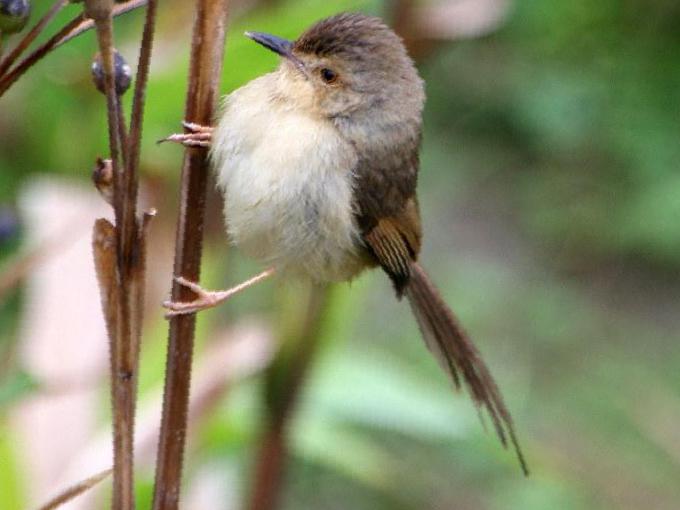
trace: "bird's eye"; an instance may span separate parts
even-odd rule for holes
[[[337,74],[332,70],[328,68],[322,68],[320,71],[321,76],[324,81],[329,84],[335,82],[337,78]]]

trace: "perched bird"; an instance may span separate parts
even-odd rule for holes
[[[199,298],[190,303],[165,302],[170,315],[194,312],[215,305],[242,289],[276,273],[317,282],[349,281],[367,268],[380,267],[391,280],[398,298],[407,297],[426,343],[458,387],[464,381],[476,405],[486,409],[503,444],[512,443],[525,473],[526,465],[516,438],[510,414],[486,365],[418,261],[422,236],[416,188],[424,95],[423,83],[400,38],[378,18],[346,12],[317,22],[293,42],[272,35],[247,32],[247,36],[282,57],[279,69],[254,80],[227,96],[215,128],[185,123],[188,133],[167,138],[189,146],[208,147],[225,201],[224,211],[229,238],[243,251],[271,268],[231,290],[210,292],[179,277],[178,281],[194,290]]]

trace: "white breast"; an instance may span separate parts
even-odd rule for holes
[[[358,234],[352,211],[352,173],[356,157],[352,147],[340,137],[332,125],[324,119],[315,119],[271,98],[271,81],[274,75],[263,76],[231,94],[226,100],[224,112],[214,135],[212,154],[220,186],[225,196],[225,217],[229,236],[245,253],[280,271],[306,276],[318,281],[347,280],[361,269],[361,255],[358,246]]]

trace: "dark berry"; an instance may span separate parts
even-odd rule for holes
[[[132,80],[132,72],[130,67],[122,56],[114,49],[115,92],[119,96],[125,93],[128,89]],[[94,83],[96,87],[100,92],[105,93],[105,84],[103,66],[101,55],[97,53],[92,64],[91,70]]]
[[[0,0],[0,33],[14,33],[22,30],[28,21],[31,10],[30,4],[28,0]]]

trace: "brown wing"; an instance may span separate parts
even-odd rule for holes
[[[361,160],[355,170],[356,188],[355,202],[357,222],[367,249],[392,280],[398,295],[401,296],[410,278],[411,263],[416,260],[420,250],[421,236],[421,227],[417,201],[415,193],[418,167],[417,145],[405,158],[399,158],[397,154],[382,158],[374,158],[370,161]]]

